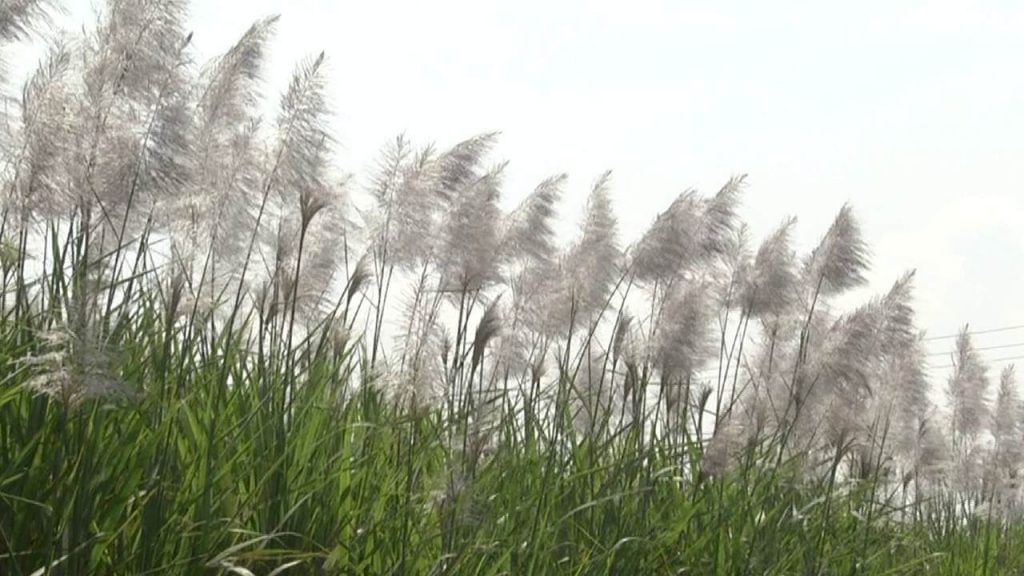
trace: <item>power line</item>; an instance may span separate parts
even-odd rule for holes
[[[1017,356],[1006,357],[987,360],[986,363],[990,364],[1009,361],[1018,360],[1024,359],[1024,355],[1019,355]],[[936,367],[936,369],[949,369],[954,367],[954,365],[945,365],[947,366]]]
[[[972,336],[976,335],[993,333],[1010,331],[1024,329],[1024,324],[1020,325],[1010,326],[1000,328],[972,331],[968,331],[967,334]],[[941,336],[929,337],[928,336],[922,340],[929,341],[958,338],[960,334],[956,333],[957,334],[950,334]]]
[[[1024,342],[1019,342],[1010,344],[973,348],[976,351],[982,351],[1012,348],[1024,346]],[[954,350],[943,352],[936,352],[927,354],[928,357],[951,355],[957,352]]]

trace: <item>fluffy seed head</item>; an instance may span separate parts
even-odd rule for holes
[[[477,327],[474,337],[473,345],[472,364],[473,370],[479,365],[483,358],[484,353],[489,342],[500,333],[502,322],[500,311],[499,300],[497,299],[489,305],[482,317]]]
[[[467,183],[454,194],[442,227],[443,241],[439,261],[444,279],[444,289],[453,291],[470,290],[479,290],[497,279],[498,267],[497,253],[499,240],[495,224],[501,215],[498,205],[505,164],[500,164],[476,180]]]
[[[987,424],[988,406],[986,395],[989,385],[987,370],[974,347],[966,325],[957,337],[953,361],[953,372],[947,383],[947,395],[952,412],[953,440],[958,443],[973,440],[981,433],[983,426]]]
[[[566,256],[563,265],[570,296],[575,302],[576,316],[583,318],[588,318],[602,309],[616,277],[620,254],[617,244],[617,223],[613,212],[608,188],[611,172],[606,172],[596,180],[588,200],[580,238]]]
[[[567,179],[565,173],[543,180],[518,208],[504,218],[500,252],[502,259],[527,259],[546,263],[551,261],[555,252],[555,236],[552,221],[555,216],[555,207],[562,195],[562,190]]]
[[[700,284],[695,284],[679,288],[671,294],[666,302],[657,335],[656,354],[665,380],[685,380],[698,370],[706,359],[710,348],[711,309],[707,286]]]
[[[795,218],[788,218],[759,247],[749,274],[744,279],[741,297],[741,303],[752,317],[778,316],[790,307],[796,293],[797,279],[795,255],[791,247],[791,236]]]
[[[862,237],[860,229],[849,205],[844,205],[821,241],[811,254],[804,267],[804,273],[812,291],[820,290],[821,295],[837,294],[863,284],[867,281],[864,275],[868,267],[868,248]]]
[[[126,392],[125,386],[114,370],[112,356],[107,348],[94,337],[72,333],[66,326],[58,326],[39,334],[39,351],[22,359],[21,363],[29,369],[31,375],[23,385],[37,393],[48,396],[73,408],[88,400]]]
[[[1001,373],[992,427],[992,432],[994,439],[995,464],[998,472],[1008,476],[1016,476],[1024,462],[1024,409],[1018,391],[1014,365],[1007,365]]]
[[[632,250],[632,270],[638,279],[645,281],[665,280],[672,277],[699,258],[702,250],[700,239],[701,217],[701,202],[694,191],[687,191],[678,196],[664,213],[659,214],[655,221]]]

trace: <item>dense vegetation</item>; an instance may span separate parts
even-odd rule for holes
[[[378,170],[367,178],[349,177],[333,164],[322,56],[300,64],[272,123],[260,121],[259,72],[275,19],[258,21],[226,54],[200,67],[191,63],[181,0],[111,0],[94,28],[56,42],[4,112],[0,269],[0,574],[662,573],[955,574],[1024,573],[1020,475],[1024,458],[1024,416],[1012,367],[1001,374],[996,392],[965,328],[942,406],[933,405],[911,295],[913,273],[900,277],[888,292],[849,312],[837,309],[837,297],[864,284],[869,255],[850,207],[843,207],[814,250],[800,257],[791,246],[792,219],[753,248],[738,215],[744,178],[734,178],[712,196],[686,191],[630,246],[620,246],[606,173],[592,187],[576,240],[560,247],[552,226],[567,177],[553,175],[506,214],[499,203],[505,165],[488,160],[497,135],[480,135],[442,150],[397,139],[383,150]],[[0,41],[27,38],[53,7],[39,0],[1,0]]]

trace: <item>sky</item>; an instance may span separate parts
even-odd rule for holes
[[[920,324],[932,337],[952,334],[967,322],[977,331],[1024,325],[1024,77],[1019,70],[1024,47],[1024,3],[1013,1],[709,2],[634,0],[629,2],[526,0],[499,3],[461,0],[344,2],[320,0],[196,0],[191,9],[194,53],[199,62],[226,50],[258,17],[281,15],[266,77],[265,95],[275,103],[297,62],[326,51],[340,166],[366,175],[383,145],[400,133],[420,144],[448,145],[483,131],[502,131],[495,158],[509,160],[504,201],[511,207],[545,177],[566,171],[571,179],[561,218],[574,223],[593,178],[611,168],[612,192],[624,241],[634,240],[680,191],[691,188],[712,194],[732,175],[746,173],[749,183],[741,213],[758,239],[789,215],[798,217],[797,246],[811,249],[844,203],[852,204],[874,253],[870,287],[856,295],[862,299],[883,291],[905,270],[915,269]],[[998,359],[1024,355],[1024,328],[976,335],[983,354],[997,370],[1008,362]],[[74,29],[93,18],[96,0],[68,0],[52,27]],[[949,363],[950,338],[928,341],[937,378]]]

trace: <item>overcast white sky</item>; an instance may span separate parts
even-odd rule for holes
[[[799,218],[799,243],[813,246],[843,202],[852,202],[874,251],[873,290],[882,291],[905,269],[916,268],[920,322],[933,335],[949,334],[966,321],[979,330],[1024,324],[1024,75],[1019,71],[1024,49],[1024,3],[1014,1],[856,2],[520,1],[497,3],[462,0],[342,2],[319,0],[196,0],[192,8],[195,54],[203,60],[228,48],[256,17],[281,14],[265,92],[276,101],[296,61],[325,49],[328,55],[343,168],[365,174],[382,143],[403,132],[415,142],[446,145],[484,130],[503,131],[497,157],[510,160],[505,201],[513,204],[546,175],[568,171],[572,184],[562,216],[573,220],[594,175],[613,168],[614,196],[626,240],[634,239],[681,190],[692,186],[711,194],[733,173],[750,174],[743,214],[759,237],[790,213]],[[977,336],[978,346],[1008,346],[984,352],[989,359],[1024,355],[1024,329]],[[59,25],[75,28],[92,13],[93,0],[65,0],[69,12]],[[932,341],[933,352],[949,350],[951,340]],[[933,366],[949,364],[937,355]]]

